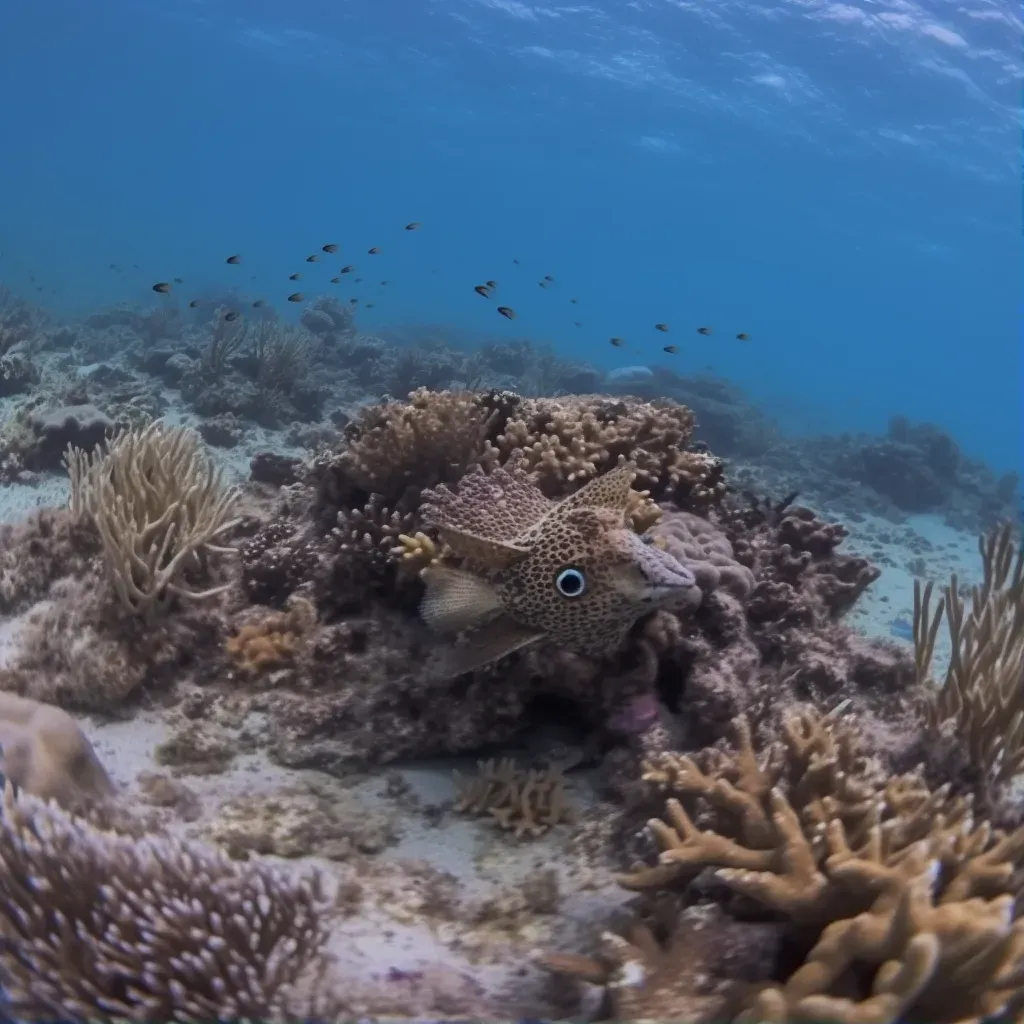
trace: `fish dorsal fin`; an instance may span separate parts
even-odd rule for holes
[[[607,509],[624,513],[628,506],[631,486],[636,476],[636,466],[631,463],[624,463],[604,474],[589,481],[578,491],[560,502],[557,508],[562,511],[577,508]]]
[[[469,633],[444,653],[440,669],[443,678],[451,678],[487,666],[516,651],[542,639],[546,634],[519,624],[506,615],[502,615]]]
[[[508,540],[494,540],[461,530],[441,526],[438,532],[457,557],[469,560],[494,571],[506,569],[520,561],[529,554],[529,549]]]
[[[471,573],[456,568],[434,565],[423,570],[421,574],[427,588],[420,605],[420,615],[430,629],[446,633],[457,633],[475,628],[502,611],[503,607],[497,593],[486,581]]]

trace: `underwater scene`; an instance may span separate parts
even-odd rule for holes
[[[1024,562],[1022,497],[1021,6],[1008,0],[295,0],[0,0],[0,1022],[28,1022],[645,1021],[681,1024],[1020,1024],[1024,1019]]]

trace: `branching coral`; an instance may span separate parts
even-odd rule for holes
[[[658,500],[671,499],[693,509],[717,503],[725,494],[721,463],[706,454],[687,450],[695,423],[690,409],[670,401],[615,400],[598,395],[557,398],[524,399],[489,447],[494,462],[504,463],[517,449],[523,451],[539,486],[550,496],[561,496],[624,461],[637,466],[637,483]]]
[[[978,797],[988,804],[1008,782],[1024,771],[1024,548],[1015,545],[1013,527],[1009,523],[980,538],[980,549],[983,566],[983,582],[972,589],[969,609],[962,596],[955,575],[933,612],[931,604],[932,586],[915,581],[914,626],[915,655],[919,681],[934,687],[931,670],[938,631],[945,616],[951,644],[951,660],[944,679],[927,703],[927,721],[933,740],[953,739],[964,751]]]
[[[523,770],[510,758],[480,762],[477,776],[467,779],[455,773],[458,794],[455,807],[461,812],[488,816],[502,828],[513,832],[516,837],[537,837],[569,817],[570,810],[566,800],[564,776],[555,768]]]
[[[488,432],[496,414],[488,409],[470,392],[432,392],[422,388],[411,393],[407,402],[383,404],[366,409],[352,431],[352,437],[338,458],[338,467],[344,479],[367,493],[395,501],[403,499],[408,488],[421,489],[456,480],[479,460]]]
[[[739,747],[733,756],[709,750],[703,764],[683,755],[665,755],[649,766],[645,777],[670,793],[665,820],[649,823],[662,851],[657,866],[619,877],[622,884],[642,891],[686,884],[706,868],[732,891],[771,909],[804,929],[823,929],[804,966],[785,982],[759,992],[743,1021],[833,1020],[845,1024],[978,1020],[998,1012],[1024,985],[1024,922],[1013,922],[1014,874],[1024,863],[1024,828],[1006,836],[972,817],[970,800],[951,797],[947,788],[931,791],[914,775],[886,781],[858,756],[856,734],[840,721],[807,715],[789,721],[783,740],[759,763],[746,724],[739,723]],[[702,810],[696,820],[682,803],[695,797]]]
[[[171,596],[198,600],[217,594],[223,587],[199,592],[188,586],[187,575],[202,570],[209,553],[232,550],[216,547],[215,540],[236,524],[233,514],[238,496],[237,490],[223,486],[221,474],[201,452],[199,439],[192,431],[155,422],[140,431],[126,431],[90,454],[70,447],[65,458],[71,482],[70,509],[75,518],[90,520],[100,535],[108,577],[121,604],[133,614],[149,615],[163,607]]]
[[[324,901],[318,876],[299,879],[265,864],[237,864],[212,848],[159,836],[139,838],[99,830],[55,807],[7,788],[0,823],[0,977],[12,1013],[22,1020],[101,1021],[275,1021],[289,1018],[297,983],[315,967],[325,938]]]

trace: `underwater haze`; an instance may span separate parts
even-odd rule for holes
[[[377,245],[390,291],[359,317],[361,330],[434,322],[479,338],[528,337],[603,368],[668,363],[684,374],[709,370],[747,389],[783,427],[804,433],[883,429],[892,414],[934,422],[1000,471],[1019,467],[1021,443],[1020,10],[1008,0],[756,3],[667,0],[548,2],[509,0],[42,0],[29,4],[0,2],[0,254],[0,278],[15,291],[43,287],[47,306],[80,313],[120,300],[159,302],[149,285],[179,275],[195,287],[227,287],[240,280],[223,258],[242,252],[249,278],[288,294],[286,275],[327,240],[341,244],[341,258]],[[506,322],[472,288],[496,278],[518,317]]]

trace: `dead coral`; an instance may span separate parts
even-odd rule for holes
[[[316,856],[341,861],[378,853],[396,840],[396,827],[392,816],[373,811],[346,794],[339,793],[337,786],[308,784],[289,787],[270,794],[248,795],[235,798],[219,808],[217,818],[206,833],[210,839],[226,850],[233,859],[246,859],[255,854],[267,854],[287,858]]]
[[[209,554],[222,551],[214,541],[237,523],[233,517],[238,491],[224,487],[219,470],[201,453],[199,439],[192,431],[155,422],[142,430],[125,432],[91,454],[69,447],[66,460],[71,483],[70,510],[76,518],[89,520],[99,532],[109,581],[122,605],[133,613],[150,617],[173,597],[199,601],[223,590],[219,587],[197,592],[189,585],[188,576],[204,572]]]
[[[512,758],[479,762],[477,775],[467,780],[455,772],[458,793],[455,806],[459,812],[489,817],[501,828],[513,832],[516,838],[540,836],[553,826],[571,818],[571,810],[566,799],[564,775],[554,766],[538,770],[522,770]]]
[[[89,527],[78,522],[67,510],[43,508],[21,523],[0,525],[0,613],[13,614],[21,611],[44,596],[50,585],[60,577],[84,575],[100,548],[95,532]]]
[[[182,673],[203,666],[219,639],[219,626],[210,612],[190,607],[150,623],[125,611],[111,596],[106,582],[88,576],[84,580],[64,579],[51,586],[47,600],[30,612],[13,661],[0,671],[0,688],[68,709],[114,714],[125,714],[126,702],[148,689],[160,689],[178,681]]]
[[[963,599],[955,574],[933,612],[931,606],[932,584],[915,581],[914,636],[918,680],[933,690],[926,704],[928,726],[932,742],[940,745],[947,757],[951,746],[959,749],[978,799],[987,807],[997,800],[1004,787],[1024,771],[1024,548],[1015,544],[1013,527],[1007,523],[981,538],[979,545],[983,567],[983,583],[972,588],[969,605]],[[935,689],[931,674],[935,642],[944,617],[952,646],[950,663],[942,683]]]
[[[15,786],[45,801],[54,800],[64,808],[72,811],[107,800],[114,794],[114,786],[90,743],[73,718],[61,709],[10,693],[0,691],[0,773]]]
[[[24,793],[15,799],[8,787],[0,821],[0,974],[9,1010],[18,1019],[80,1022],[289,1020],[299,979],[315,968],[325,938],[324,901],[318,876],[297,878],[263,863],[238,865],[212,848],[163,837],[134,838],[98,829]]]

